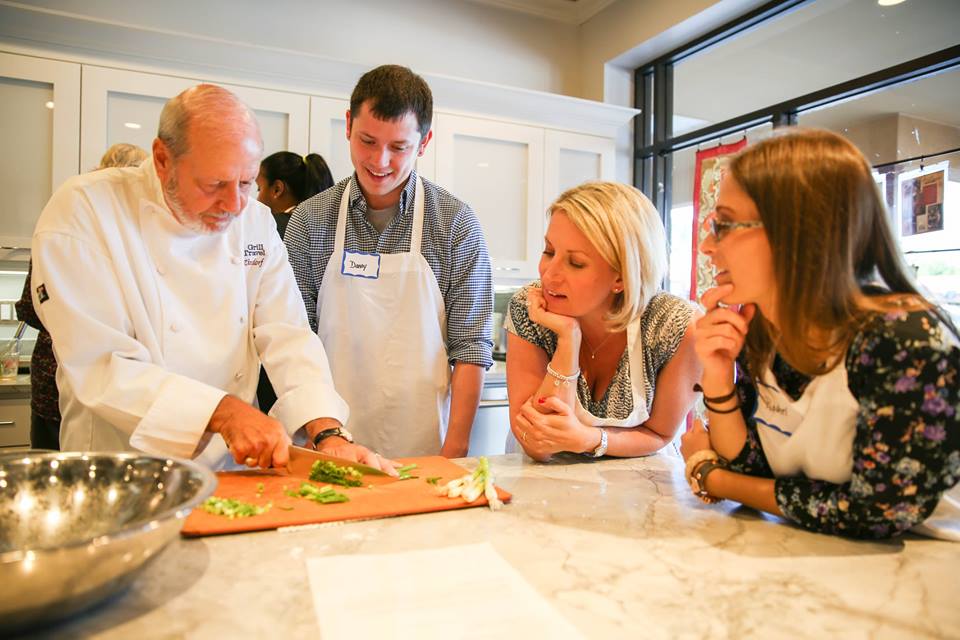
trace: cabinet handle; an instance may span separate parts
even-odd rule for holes
[[[505,407],[509,407],[509,403],[508,400],[481,400],[479,404],[479,408],[488,408]]]
[[[14,425],[17,423],[14,421],[0,421],[0,426],[7,426]]]

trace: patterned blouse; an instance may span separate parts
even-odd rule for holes
[[[861,538],[885,538],[897,535],[930,517],[942,494],[960,480],[960,347],[957,340],[930,311],[899,311],[875,315],[853,339],[846,356],[849,391],[860,403],[853,445],[853,465],[851,481],[839,485],[798,476],[776,478],[775,487],[777,504],[788,519],[809,530]],[[747,425],[747,442],[730,465],[731,469],[751,476],[774,477],[761,446],[753,416],[757,406],[756,389],[746,374],[737,382]],[[811,378],[791,368],[782,358],[776,357],[771,370],[783,391],[798,400]]]
[[[641,315],[641,337],[643,345],[643,364],[647,380],[646,401],[648,411],[652,405],[657,374],[674,355],[690,323],[693,313],[692,306],[681,298],[662,292],[653,297]],[[612,380],[602,398],[593,398],[588,384],[582,375],[578,381],[577,391],[581,405],[593,415],[602,418],[626,419],[634,409],[633,402],[629,354],[625,349]],[[508,331],[544,350],[549,358],[556,352],[557,338],[555,333],[532,321],[529,317],[526,304],[528,287],[524,287],[511,298],[505,325]],[[540,282],[536,281],[529,286],[540,288]]]
[[[31,261],[21,298],[16,304],[17,317],[39,331],[31,358],[30,365],[31,387],[31,411],[37,416],[50,421],[59,421],[61,417],[59,406],[59,396],[56,380],[57,363],[54,354],[50,335],[44,328],[33,307],[32,295],[32,261]]]

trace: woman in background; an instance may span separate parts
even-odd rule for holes
[[[702,389],[710,423],[708,433],[698,423],[683,437],[682,452],[687,461],[687,477],[695,493],[707,502],[727,498],[785,518],[811,531],[865,538],[887,538],[924,523],[919,532],[960,539],[957,505],[944,493],[960,479],[960,353],[957,332],[947,315],[919,292],[903,264],[867,160],[850,141],[827,131],[799,130],[752,145],[733,158],[722,180],[715,213],[707,221],[712,230],[700,247],[718,269],[717,286],[702,294],[706,315],[696,324],[696,350],[703,366]]]
[[[332,186],[334,181],[326,162],[319,154],[310,154],[304,157],[288,151],[275,152],[262,160],[256,182],[259,190],[258,201],[269,207],[275,219],[279,236],[283,237],[292,212],[299,203]],[[269,412],[277,398],[265,370],[261,369],[257,393],[259,409],[265,413]]]
[[[269,207],[275,218],[279,234],[282,238],[293,210],[299,203],[332,186],[334,181],[326,162],[319,154],[310,154],[304,157],[288,151],[275,152],[261,161],[259,173],[256,180],[259,191],[258,200]]]
[[[34,310],[32,300],[32,262],[31,260],[21,298],[15,305],[18,319],[39,330],[30,363],[31,391],[31,427],[30,431],[31,447],[42,449],[59,450],[59,434],[61,417],[59,407],[59,395],[55,379],[57,366],[52,347],[50,335],[44,328]],[[119,143],[110,147],[104,154],[96,170],[114,167],[137,166],[147,158],[147,152],[134,144]]]
[[[694,310],[688,302],[660,290],[667,266],[665,233],[660,217],[650,201],[634,187],[608,182],[593,182],[566,191],[549,208],[550,221],[539,266],[540,280],[522,289],[511,300],[505,325],[508,332],[507,377],[512,433],[528,455],[541,462],[560,451],[589,455],[636,456],[651,454],[670,442],[694,401],[693,385],[699,378],[699,365],[693,348],[692,325]]]

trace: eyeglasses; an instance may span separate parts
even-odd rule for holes
[[[752,221],[740,222],[720,221],[715,217],[711,217],[707,220],[709,230],[717,242],[721,241],[730,231],[738,229],[759,228],[764,228],[763,221]]]

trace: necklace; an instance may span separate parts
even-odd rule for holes
[[[589,343],[583,335],[582,339],[584,343],[590,353],[590,359],[593,360],[595,359],[595,355],[614,334],[609,332],[606,337],[598,344],[596,348],[592,348]]]

